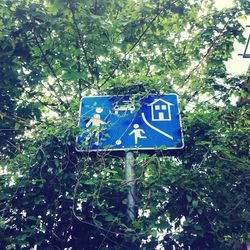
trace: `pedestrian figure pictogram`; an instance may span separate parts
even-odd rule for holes
[[[143,129],[140,129],[138,124],[135,124],[133,125],[134,129],[128,134],[130,135],[134,134],[135,144],[138,144],[138,141],[139,137],[141,139],[145,139],[148,137],[141,135],[146,133],[145,132]]]

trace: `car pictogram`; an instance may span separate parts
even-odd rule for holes
[[[114,109],[116,115],[117,114],[120,112],[125,112],[130,111],[131,115],[135,110],[135,106],[129,101],[125,101],[120,105],[116,103],[116,104],[113,109]]]

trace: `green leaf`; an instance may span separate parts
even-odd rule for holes
[[[14,126],[15,130],[19,130],[20,126],[20,124],[19,123],[15,123],[15,128]]]
[[[193,200],[192,203],[192,207],[195,208],[198,206],[198,200]]]

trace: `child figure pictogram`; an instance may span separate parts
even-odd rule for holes
[[[91,126],[95,128],[92,134],[89,134],[88,139],[92,136],[90,135],[94,135],[94,136],[96,140],[95,144],[98,146],[100,141],[99,135],[100,133],[100,127],[102,124],[106,124],[106,122],[102,121],[101,118],[100,113],[102,113],[103,109],[104,108],[99,107],[97,109],[96,107],[96,112],[93,116],[86,124],[86,128],[89,128]]]
[[[135,142],[135,144],[138,144],[138,140],[139,138],[141,139],[145,139],[148,137],[141,135],[146,133],[145,132],[143,129],[140,129],[138,124],[135,124],[133,125],[134,129],[128,134],[130,135],[134,134]]]

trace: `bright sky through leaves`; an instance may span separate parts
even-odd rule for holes
[[[250,59],[248,58],[244,58],[241,56],[239,56],[239,54],[243,54],[246,44],[242,44],[238,42],[235,42],[234,47],[234,51],[232,54],[232,58],[227,61],[226,66],[230,74],[245,74],[247,71],[250,63]],[[234,6],[234,5],[232,0],[215,0],[215,5],[218,10],[220,10],[226,8],[230,8]],[[250,25],[250,17],[246,19],[241,20],[242,25],[246,27],[246,25]],[[247,39],[250,33],[250,27],[245,29],[244,36]],[[250,47],[249,45],[248,51],[250,54]]]
[[[241,58],[250,29],[246,27],[250,8],[248,0],[98,0],[45,0],[1,0],[0,5],[0,106],[0,165],[6,170],[0,179],[0,249],[107,249],[111,250],[166,249],[196,249],[209,250],[229,249],[248,240],[250,230],[249,133],[246,76],[249,59]],[[127,196],[131,181],[124,181],[124,157],[99,151],[96,155],[76,153],[75,138],[83,133],[87,135],[82,147],[89,148],[89,139],[95,137],[98,143],[109,138],[103,129],[94,135],[95,127],[84,126],[81,130],[77,126],[80,97],[92,95],[95,90],[97,95],[123,96],[128,94],[134,97],[170,93],[178,93],[185,148],[173,154],[159,147],[154,155],[135,153],[136,206],[140,215],[131,224],[127,219]],[[81,117],[87,125],[93,117],[102,121],[116,111],[110,107],[104,112],[99,112],[102,105],[92,103],[93,111],[90,116]],[[143,129],[142,123],[151,124],[143,118],[134,124],[126,124],[131,133],[136,128]],[[147,139],[135,134],[128,135],[135,144]],[[131,98],[131,102],[140,109],[140,103]],[[113,137],[119,133],[118,126]],[[233,42],[240,41],[240,47]],[[118,146],[121,140],[114,141]],[[113,127],[119,122],[112,122]]]

